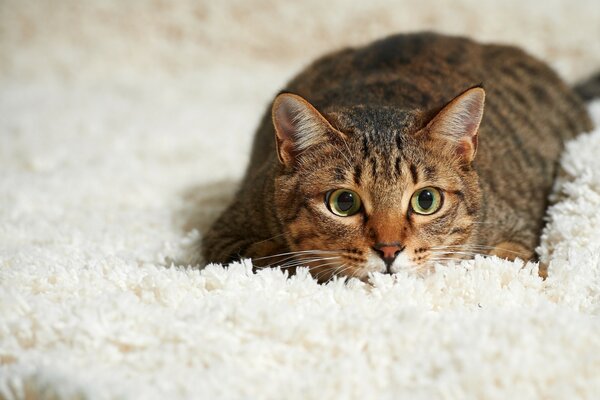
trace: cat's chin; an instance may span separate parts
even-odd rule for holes
[[[419,275],[423,275],[423,266],[415,263],[405,254],[399,254],[394,261],[389,270],[389,272],[384,262],[379,256],[374,253],[369,253],[366,263],[362,267],[360,276],[356,276],[362,280],[367,280],[370,275],[374,273],[391,274],[402,272]]]
[[[407,272],[415,272],[420,267],[410,259],[404,251],[396,257],[390,268],[390,273],[397,273],[402,271]]]
[[[367,257],[367,261],[363,264],[362,269],[364,276],[367,278],[369,274],[377,272],[382,273],[386,273],[387,271],[386,265],[380,257],[372,252],[371,251]]]

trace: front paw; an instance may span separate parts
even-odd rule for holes
[[[494,249],[490,251],[490,255],[497,256],[497,257],[513,261],[518,258],[526,262],[534,260],[535,256],[534,252],[528,249],[522,245],[518,243],[512,242],[503,242],[494,247]],[[538,270],[538,275],[543,279],[547,278],[548,269],[547,265],[540,263]]]
[[[490,251],[490,255],[509,260],[514,260],[518,258],[526,262],[532,260],[534,257],[534,253],[519,243],[506,241],[508,242],[502,242],[497,245]]]

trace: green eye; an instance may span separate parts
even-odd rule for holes
[[[429,215],[435,213],[441,207],[442,201],[442,197],[441,192],[437,189],[430,187],[426,187],[415,192],[411,199],[411,205],[412,209],[415,213],[425,215]]]
[[[340,189],[328,192],[325,197],[325,202],[327,207],[333,214],[344,217],[356,214],[361,209],[361,200],[357,193],[348,189]]]

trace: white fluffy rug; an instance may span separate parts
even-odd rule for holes
[[[540,254],[550,265],[548,280],[538,279],[535,266],[484,258],[440,268],[425,280],[408,276],[375,276],[371,285],[355,282],[318,285],[304,272],[288,280],[279,270],[267,270],[253,276],[249,263],[199,269],[179,266],[210,221],[221,210],[245,166],[252,133],[267,102],[288,77],[317,54],[341,45],[365,42],[391,32],[424,29],[468,34],[480,39],[517,43],[550,62],[571,82],[600,68],[600,4],[595,0],[537,2],[510,0],[496,3],[468,0],[441,3],[411,2],[257,2],[37,1],[0,0],[0,399],[183,399],[187,398],[266,399],[405,398],[416,399],[599,398],[600,389],[600,128],[570,143],[562,161],[566,173],[557,188]],[[600,101],[591,107],[600,122]]]

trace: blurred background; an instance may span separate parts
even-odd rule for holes
[[[600,56],[600,4],[595,0],[548,0],[543,2],[520,0],[491,1],[487,0],[393,1],[327,1],[307,0],[296,2],[261,0],[189,1],[145,0],[113,1],[41,0],[35,1],[1,0],[0,19],[0,70],[4,77],[23,78],[46,76],[59,76],[65,79],[127,79],[156,76],[183,77],[198,75],[220,68],[234,69],[238,74],[251,75],[249,69],[274,69],[288,74],[322,53],[342,46],[362,44],[391,33],[420,30],[432,30],[471,36],[483,41],[499,41],[517,44],[550,61],[565,75],[578,76],[591,71]]]
[[[346,46],[363,44],[391,33],[430,30],[469,36],[481,41],[517,44],[550,63],[571,83],[600,69],[600,0],[527,0],[353,1],[323,1],[223,0],[219,1],[113,0],[0,0],[0,168],[5,172],[0,180],[0,217],[8,224],[3,237],[7,247],[33,250],[35,240],[81,250],[83,241],[100,253],[119,254],[126,258],[157,260],[169,253],[180,236],[174,226],[205,226],[222,207],[244,169],[253,132],[262,113],[276,93],[291,76],[320,54]],[[203,204],[193,223],[172,211],[190,209]]]

